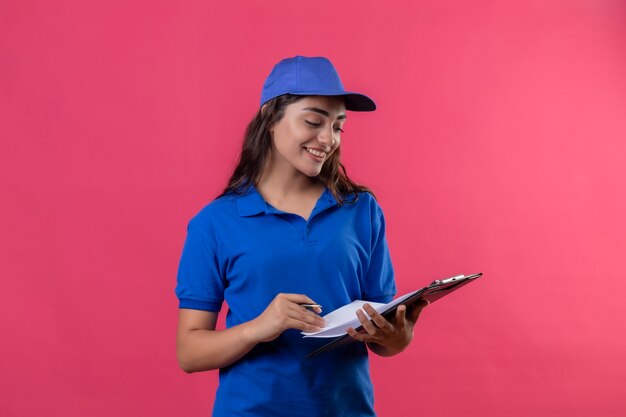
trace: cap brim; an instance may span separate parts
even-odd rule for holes
[[[343,96],[345,99],[345,104],[346,110],[353,111],[361,111],[363,112],[376,110],[376,105],[374,101],[366,95],[358,93],[341,91],[300,91],[298,92],[294,92],[288,93],[294,95],[309,95],[332,96]]]
[[[357,93],[345,93],[345,102],[346,110],[355,111],[372,111],[376,110],[376,104],[372,99],[365,95]]]

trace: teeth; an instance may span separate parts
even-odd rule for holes
[[[322,158],[323,158],[326,156],[326,152],[316,150],[308,148],[305,148],[307,151],[315,156]]]

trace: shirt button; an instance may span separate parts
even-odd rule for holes
[[[310,231],[310,227],[308,226],[306,226],[306,232],[309,233]]]

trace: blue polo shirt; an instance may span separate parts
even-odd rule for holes
[[[225,324],[230,327],[249,321],[259,316],[278,293],[303,293],[322,305],[326,314],[356,299],[383,302],[389,302],[397,290],[385,235],[385,223],[381,208],[369,193],[361,193],[356,201],[340,205],[328,190],[324,191],[308,219],[278,210],[266,202],[253,186],[244,194],[228,194],[215,200],[205,207],[190,221],[179,267],[176,293],[179,299],[179,307],[217,312],[225,301],[229,306]],[[306,355],[329,340],[302,337],[299,330],[287,330],[274,341],[259,344],[237,362],[220,370],[220,379],[212,416],[373,416],[373,388],[370,380],[366,345],[354,343],[326,352],[311,359],[305,359]]]

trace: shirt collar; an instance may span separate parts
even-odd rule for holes
[[[263,198],[258,192],[254,186],[250,186],[246,192],[237,201],[238,208],[238,212],[241,217],[247,217],[266,212],[266,203]]]
[[[323,211],[335,206],[339,204],[338,202],[328,188],[326,188],[318,200],[311,214],[311,218]]]
[[[276,211],[269,206],[258,192],[254,186],[250,186],[246,192],[237,201],[239,217],[248,217],[263,213],[268,214]],[[316,204],[316,205],[311,215],[311,217],[325,210],[338,204],[338,202],[329,190],[326,187]]]

